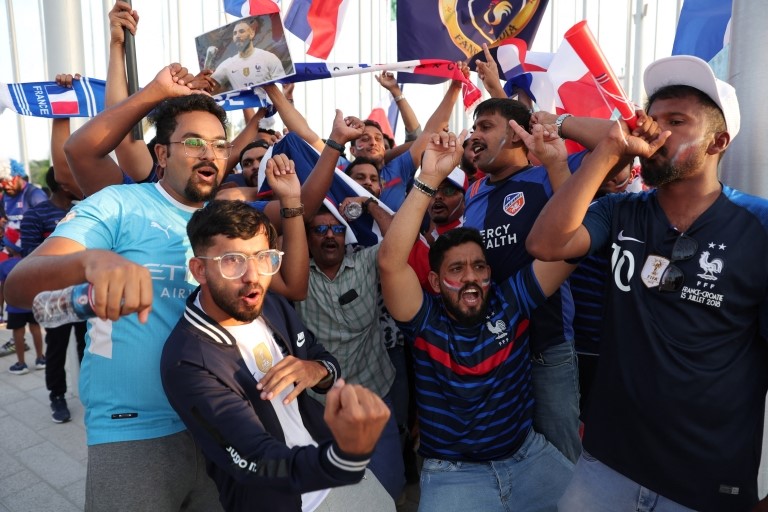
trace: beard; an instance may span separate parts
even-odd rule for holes
[[[210,294],[213,301],[220,309],[231,317],[240,322],[247,323],[257,319],[261,314],[263,307],[264,290],[260,285],[250,286],[246,286],[242,288],[233,296],[231,291],[220,285],[209,280],[207,284],[210,290]],[[245,305],[240,299],[242,297],[258,291],[261,294],[262,300],[257,306],[250,307]]]
[[[458,299],[454,301],[446,292],[441,291],[442,300],[446,310],[453,319],[461,326],[473,326],[483,321],[487,315],[488,303],[488,297],[487,293],[483,293],[481,301],[479,305],[466,311],[462,310],[460,306],[460,298],[463,292],[470,286],[480,288],[475,285],[467,285],[460,290],[458,294]]]
[[[703,165],[706,146],[700,146],[690,145],[686,147],[681,146],[671,158],[669,158],[667,147],[661,147],[657,153],[662,159],[651,158],[651,159],[640,158],[642,179],[645,184],[656,188],[681,180]]]
[[[207,189],[208,185],[203,185],[198,181],[197,174],[193,173],[189,178],[185,186],[184,193],[185,197],[190,200],[196,202],[204,202],[214,199],[220,185],[218,175],[214,180],[213,184]],[[199,164],[199,165],[208,167],[210,165],[204,164]],[[197,166],[192,169],[196,170]]]

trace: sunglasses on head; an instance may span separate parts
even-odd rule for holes
[[[321,235],[325,235],[330,228],[334,234],[344,234],[347,228],[343,225],[338,224],[336,225],[319,225],[311,227],[311,231],[316,234]]]

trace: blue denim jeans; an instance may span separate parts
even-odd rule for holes
[[[531,429],[525,441],[515,455],[505,460],[478,463],[435,459],[425,459],[422,467],[419,512],[497,512],[555,511],[557,502],[571,478],[574,465],[540,434]]]
[[[591,456],[588,452],[583,451],[577,463],[573,477],[558,505],[558,511],[563,512],[581,512],[586,511],[599,512],[693,512],[689,508],[672,501],[642,486],[612,469]]]
[[[534,429],[540,433],[569,459],[573,464],[577,461],[582,448],[579,436],[579,399],[578,366],[573,340],[546,348],[544,352],[532,354],[532,386],[534,401]]]

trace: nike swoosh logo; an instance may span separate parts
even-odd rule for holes
[[[629,237],[625,237],[623,234],[623,229],[618,235],[618,240],[621,241],[634,241],[640,243],[644,243],[644,241],[639,240],[635,238]]]
[[[302,347],[304,344],[306,340],[305,336],[300,339],[301,340],[297,339],[296,344],[297,347]]]

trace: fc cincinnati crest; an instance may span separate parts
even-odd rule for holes
[[[450,34],[452,40],[457,47],[469,57],[483,50],[479,44],[486,42],[490,45],[497,41],[518,35],[528,24],[532,20],[540,6],[541,0],[439,0],[439,10],[442,22]]]
[[[511,216],[515,216],[523,207],[525,203],[525,200],[523,192],[518,192],[507,195],[504,199],[503,206],[504,212]]]

